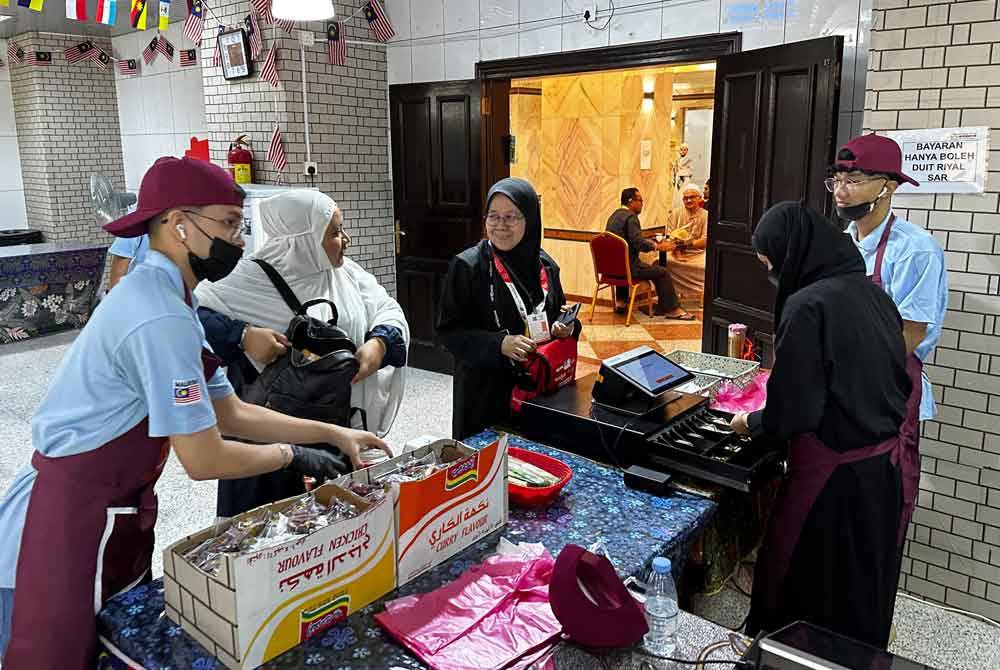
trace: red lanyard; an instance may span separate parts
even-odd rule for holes
[[[493,304],[494,317],[498,330],[503,328],[496,307],[496,303],[492,278],[492,267],[496,269],[501,279],[510,291],[516,307],[523,321],[527,325],[529,316],[524,302],[517,290],[508,271],[495,253],[491,253],[493,264],[491,268],[490,296]],[[549,290],[549,282],[544,267],[540,265],[540,283],[543,293],[543,300],[535,309],[535,313],[543,311]]]

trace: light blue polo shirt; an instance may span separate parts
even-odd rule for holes
[[[139,264],[145,260],[149,247],[148,235],[142,235],[137,237],[127,238],[116,237],[109,250],[109,253],[118,257],[130,259],[128,271],[130,272]]]
[[[948,303],[947,278],[943,250],[935,238],[924,229],[897,216],[890,233],[883,259],[881,274],[884,289],[893,300],[903,320],[928,324],[926,337],[916,348],[915,353],[924,363],[929,359],[940,337]],[[862,255],[869,275],[874,272],[877,247],[891,213],[884,221],[863,240],[859,241],[856,223],[851,222],[847,229]],[[937,411],[929,379],[923,374],[920,420],[933,419]]]
[[[187,306],[180,269],[158,251],[149,251],[145,262],[135,267],[101,303],[62,360],[47,393],[32,419],[32,443],[35,450],[49,457],[63,457],[95,450],[131,429],[144,418],[149,418],[149,435],[155,437],[194,434],[217,424],[211,400],[223,399],[234,392],[221,367],[206,383],[201,356],[205,336],[194,306]],[[13,482],[0,503],[0,589],[14,588],[21,533],[36,472],[28,463]],[[200,401],[189,401],[194,385],[200,386]]]

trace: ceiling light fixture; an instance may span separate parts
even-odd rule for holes
[[[331,19],[335,16],[335,10],[332,0],[273,0],[272,13],[275,18],[294,21],[315,21]]]

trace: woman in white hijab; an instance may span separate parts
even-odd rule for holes
[[[366,410],[369,429],[381,436],[387,434],[394,420],[403,396],[406,349],[409,343],[409,329],[401,307],[372,276],[344,254],[351,240],[343,228],[343,215],[334,200],[317,191],[296,189],[261,201],[259,212],[266,242],[253,257],[266,261],[280,274],[301,302],[324,297],[337,305],[339,315],[337,325],[348,333],[358,348],[357,356],[361,367],[352,391],[352,405]],[[261,268],[250,259],[242,259],[234,272],[218,283],[203,282],[195,292],[199,305],[236,319],[284,333],[293,314]],[[329,307],[321,305],[310,309],[312,315],[325,320],[330,318]],[[402,341],[402,361],[392,354],[393,339]],[[382,366],[386,362],[397,363],[395,367]]]

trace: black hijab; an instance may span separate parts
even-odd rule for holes
[[[542,231],[539,203],[537,193],[529,182],[523,179],[511,177],[500,180],[488,192],[486,207],[487,212],[494,195],[502,194],[511,199],[525,218],[525,233],[518,245],[508,252],[491,247],[511,274],[516,288],[528,302],[527,307],[529,311],[542,302],[544,296],[539,279],[541,262],[540,258]]]
[[[853,241],[829,220],[800,202],[783,202],[774,206],[764,214],[753,233],[752,244],[755,251],[768,257],[779,281],[775,309],[775,326],[779,324],[785,301],[795,292],[819,280],[846,274],[865,274],[865,264]]]

